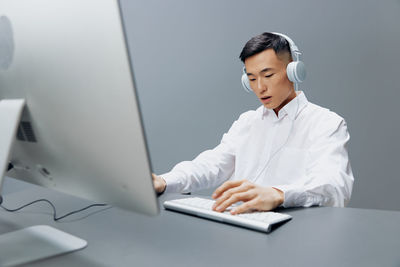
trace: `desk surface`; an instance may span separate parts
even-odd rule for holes
[[[385,266],[400,266],[400,212],[364,209],[319,207],[303,209],[288,209],[283,212],[293,215],[293,219],[267,234],[169,211],[161,209],[160,216],[150,217],[125,211],[117,208],[96,208],[77,214],[57,223],[52,220],[50,207],[44,203],[15,213],[0,211],[0,234],[24,227],[39,224],[47,224],[87,240],[89,244],[84,250],[38,262],[29,266],[161,266],[228,266]],[[39,198],[49,198],[56,206],[59,215],[82,207],[91,202],[32,185],[25,185],[13,179],[8,178],[3,189],[4,205],[12,208]],[[178,197],[178,195],[161,196],[160,201]]]

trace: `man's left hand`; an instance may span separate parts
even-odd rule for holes
[[[252,210],[265,211],[273,210],[284,202],[284,194],[281,190],[271,187],[263,187],[252,183],[247,180],[238,180],[234,181],[228,181],[224,183],[213,192],[212,198],[216,200],[212,210],[223,212],[227,208],[236,202],[243,201],[244,203],[231,210],[231,214],[237,214]]]

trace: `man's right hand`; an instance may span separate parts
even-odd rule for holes
[[[162,194],[165,191],[166,187],[166,183],[164,179],[158,176],[153,173],[152,172],[153,182],[153,183],[155,190],[158,194]]]

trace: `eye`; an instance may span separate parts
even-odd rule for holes
[[[268,78],[273,76],[275,74],[269,74],[271,75],[267,75],[264,77]]]
[[[248,80],[252,81],[255,81],[257,79],[254,78],[252,78]]]

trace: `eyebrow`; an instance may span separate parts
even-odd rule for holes
[[[272,68],[264,68],[264,69],[260,71],[260,73],[265,72],[272,70],[274,69]],[[247,75],[253,75],[255,74],[250,73],[247,73]]]

